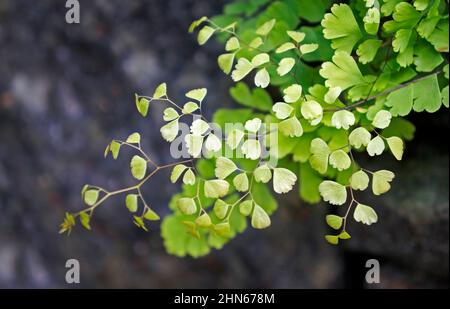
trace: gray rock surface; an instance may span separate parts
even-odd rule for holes
[[[145,138],[143,145],[159,163],[167,160],[168,147],[159,136],[161,106],[152,106],[153,111],[145,120],[136,113],[133,98],[134,91],[148,95],[159,82],[168,81],[170,96],[181,100],[186,90],[197,87],[208,87],[208,113],[221,106],[233,106],[227,90],[231,83],[218,69],[215,60],[222,47],[213,41],[200,48],[186,30],[190,22],[198,16],[218,14],[226,1],[169,0],[163,1],[81,0],[81,25],[69,25],[64,22],[65,10],[63,1],[1,0],[0,6],[0,166],[0,288],[17,288],[68,287],[64,280],[66,259],[77,258],[81,262],[81,287],[165,288],[174,287],[252,287],[313,288],[363,286],[364,260],[376,256],[382,263],[382,287],[448,287],[448,148],[439,139],[431,140],[426,132],[446,132],[448,128],[448,111],[443,111],[438,115],[419,115],[415,120],[422,135],[412,142],[404,164],[383,161],[399,175],[392,193],[372,200],[370,196],[360,197],[377,206],[381,222],[370,228],[352,225],[353,239],[340,248],[328,246],[321,237],[326,231],[323,217],[331,206],[302,204],[294,193],[280,200],[280,208],[274,217],[272,228],[264,231],[249,230],[222,249],[200,259],[178,258],[165,254],[157,223],[148,234],[137,230],[132,224],[121,199],[113,199],[96,212],[92,233],[78,228],[69,238],[58,235],[58,226],[66,210],[74,211],[81,208],[79,191],[84,183],[94,183],[110,188],[118,188],[132,183],[131,177],[125,172],[130,151],[116,161],[102,159],[103,148],[112,139],[140,130]],[[145,194],[159,213],[167,213],[167,203],[178,188],[170,184],[165,174],[147,186]]]

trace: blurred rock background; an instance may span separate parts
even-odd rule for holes
[[[162,107],[153,105],[147,119],[140,117],[134,108],[133,93],[151,94],[157,83],[167,80],[171,97],[182,100],[185,90],[197,87],[209,87],[207,112],[233,104],[228,94],[230,80],[217,69],[216,58],[222,47],[213,41],[200,48],[186,30],[191,21],[199,16],[219,14],[225,1],[154,0],[81,0],[81,24],[65,24],[65,0],[0,0],[0,288],[39,288],[72,287],[65,284],[65,260],[77,258],[81,264],[81,288],[164,288],[175,287],[204,288],[335,288],[348,287],[389,288],[448,287],[449,259],[449,169],[448,144],[443,140],[448,130],[448,111],[412,116],[417,128],[416,140],[407,145],[406,159],[401,165],[387,156],[385,160],[367,161],[369,165],[379,164],[396,172],[397,176],[392,193],[374,199],[370,196],[362,197],[378,209],[381,222],[369,228],[352,224],[353,239],[337,249],[326,244],[321,237],[326,231],[324,217],[329,205],[305,205],[293,194],[281,200],[271,228],[264,231],[248,230],[221,250],[199,259],[173,257],[165,253],[159,233],[159,224],[153,224],[151,232],[146,234],[134,227],[120,198],[111,200],[96,212],[91,233],[78,227],[69,238],[58,234],[58,226],[66,210],[74,211],[81,208],[79,192],[84,183],[95,183],[111,189],[133,183],[127,171],[129,153],[124,152],[119,160],[103,159],[103,148],[114,137],[126,137],[130,132],[141,131],[145,139],[143,147],[159,162],[167,162],[168,147],[159,136]],[[165,214],[170,196],[179,189],[169,183],[167,175],[162,175],[147,185],[145,194],[159,212]],[[381,284],[369,286],[364,283],[365,260],[376,257],[381,262]]]

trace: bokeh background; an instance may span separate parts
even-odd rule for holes
[[[75,258],[81,262],[81,283],[77,287],[102,288],[389,288],[448,287],[449,261],[449,204],[448,109],[434,114],[416,114],[411,119],[417,126],[416,139],[408,144],[404,163],[394,162],[390,156],[365,163],[374,168],[382,166],[396,171],[397,177],[391,193],[374,199],[369,195],[363,198],[378,208],[381,221],[369,228],[355,224],[351,226],[353,239],[338,247],[327,246],[322,237],[326,230],[324,215],[330,210],[327,204],[309,205],[299,201],[296,193],[283,197],[270,229],[259,231],[249,229],[222,249],[200,259],[179,258],[166,254],[159,233],[159,224],[152,224],[150,233],[144,233],[133,225],[121,199],[111,199],[95,213],[92,233],[77,227],[70,237],[58,235],[58,227],[66,210],[74,211],[82,207],[79,191],[84,183],[98,184],[113,189],[133,183],[128,171],[128,153],[124,151],[118,161],[103,158],[104,147],[114,137],[126,137],[130,132],[141,131],[144,137],[144,148],[159,162],[168,162],[168,147],[159,136],[162,107],[154,106],[145,120],[135,110],[133,96],[135,92],[150,94],[158,83],[167,81],[172,98],[182,99],[185,91],[197,87],[208,87],[207,110],[211,114],[217,107],[234,107],[227,90],[232,82],[217,68],[216,59],[222,47],[212,40],[204,47],[198,47],[194,36],[186,32],[191,21],[201,16],[218,14],[227,1],[191,0],[81,0],[81,24],[65,24],[65,0],[0,0],[0,288],[74,288],[65,284],[65,260]],[[145,188],[145,196],[160,213],[167,213],[168,199],[179,189],[168,181],[168,175],[161,175]],[[364,284],[365,260],[376,257],[381,262],[381,285]]]

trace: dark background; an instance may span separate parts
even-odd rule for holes
[[[176,287],[195,288],[316,288],[347,287],[392,288],[448,287],[449,259],[449,238],[448,109],[434,114],[415,114],[411,120],[417,125],[416,140],[409,142],[403,163],[394,162],[390,156],[367,162],[369,167],[383,167],[396,171],[397,177],[390,193],[375,199],[370,195],[361,197],[376,207],[380,217],[379,223],[370,227],[352,223],[353,239],[338,247],[327,246],[322,237],[326,230],[324,215],[330,210],[327,204],[309,205],[299,201],[296,192],[283,198],[273,219],[272,228],[262,231],[248,230],[222,249],[200,259],[178,258],[165,253],[159,233],[159,224],[152,224],[150,233],[144,233],[133,225],[121,198],[111,199],[95,213],[92,233],[77,227],[70,237],[58,235],[58,227],[66,210],[75,211],[82,207],[79,191],[84,183],[93,183],[112,189],[132,184],[128,171],[128,153],[124,151],[119,160],[103,159],[104,146],[113,138],[125,138],[130,132],[141,131],[144,137],[144,147],[157,162],[168,162],[168,147],[159,135],[161,107],[154,106],[146,119],[140,117],[134,108],[134,92],[151,95],[156,84],[167,81],[171,97],[181,100],[186,90],[198,87],[208,87],[207,114],[222,106],[234,106],[227,92],[232,83],[217,67],[216,58],[223,47],[211,40],[205,47],[198,47],[194,36],[186,33],[190,22],[201,16],[219,14],[225,1],[159,0],[105,0],[81,1],[81,25],[65,24],[65,0],[0,0],[0,288],[72,287],[65,284],[65,261],[72,257],[81,262],[81,287],[162,288]],[[146,186],[144,195],[160,213],[166,214],[168,199],[179,189],[168,181],[168,175],[162,175]],[[365,260],[376,257],[381,262],[381,284],[364,285]]]

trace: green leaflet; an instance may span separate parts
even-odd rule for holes
[[[365,29],[368,34],[375,35],[377,34],[380,22],[380,12],[378,8],[374,7],[368,10],[363,20]]]
[[[327,215],[326,217],[326,221],[328,225],[332,228],[337,230],[341,228],[343,222],[343,218],[335,215]]]
[[[350,179],[350,184],[353,190],[364,190],[368,187],[369,183],[369,177],[366,172],[362,171],[364,170],[360,170],[354,173],[353,173]]]
[[[86,190],[83,195],[84,195],[83,198],[85,203],[90,206],[94,205],[97,201],[98,200],[99,192],[98,190],[90,189],[91,190]]]
[[[233,66],[235,55],[235,53],[227,53],[219,56],[217,60],[220,68],[224,73],[229,74],[231,71]]]
[[[162,84],[158,85],[154,92],[153,97],[154,99],[158,99],[162,97],[167,95],[167,87],[166,83],[160,83]]]
[[[126,202],[126,207],[127,207],[129,211],[133,213],[137,211],[138,205],[138,195],[136,194],[128,194],[126,197],[125,204]]]
[[[347,199],[347,193],[346,188],[342,185],[332,181],[326,180],[319,185],[319,191],[324,200],[334,205],[341,205],[345,203]]]
[[[199,32],[197,39],[199,44],[201,45],[205,44],[214,33],[215,31],[215,29],[209,26],[204,26]]]
[[[143,179],[146,173],[147,165],[147,161],[143,158],[139,156],[135,155],[132,159],[130,164],[132,176],[139,180]]]
[[[127,143],[131,143],[135,144],[133,143],[139,144],[140,142],[141,137],[139,133],[135,133],[131,134],[127,139],[126,141]]]
[[[241,80],[252,71],[254,67],[252,63],[248,60],[245,58],[239,58],[234,70],[232,72],[232,80],[236,82]]]
[[[418,112],[426,111],[430,113],[436,112],[441,107],[442,101],[440,90],[436,75],[433,75],[414,84],[414,100],[413,109]]]
[[[395,175],[391,171],[385,170],[381,170],[379,171],[378,171],[373,174],[372,183],[372,190],[375,195],[380,195],[385,193],[390,190],[391,187],[390,182],[394,179]]]
[[[333,48],[339,51],[350,53],[357,42],[361,39],[362,35],[351,9],[347,4],[335,4],[331,9],[331,13],[326,13],[321,23],[324,28],[323,32],[326,39],[331,39]]]
[[[359,45],[357,50],[356,52],[359,57],[359,61],[363,64],[365,64],[371,62],[375,57],[383,41],[374,39],[368,39]]]
[[[306,44],[311,43],[318,44],[318,49],[311,53],[306,54],[302,56],[302,59],[308,62],[315,61],[325,61],[331,59],[333,54],[333,50],[331,47],[331,42],[323,37],[323,27],[319,25],[315,27],[301,27],[299,30],[306,34],[305,39],[301,42]],[[316,4],[310,1],[304,1],[316,5]]]
[[[283,168],[275,168],[273,171],[273,187],[275,192],[279,194],[284,193],[286,193],[290,191],[297,180],[297,176],[291,171],[287,169]]]
[[[148,99],[144,98],[140,98],[137,94],[135,95],[136,99],[136,106],[140,114],[145,118],[148,112],[149,104],[150,103]]]
[[[338,87],[344,90],[351,88],[350,90],[355,92],[352,99],[357,99],[361,96],[356,95],[359,89],[366,86],[371,82],[375,80],[375,76],[363,76],[354,59],[348,54],[341,51],[337,51],[332,58],[333,62],[326,62],[322,64],[320,71],[321,76],[326,79],[325,84],[328,88]],[[367,95],[368,91],[363,94]]]
[[[326,142],[319,138],[315,138],[315,139],[311,141],[310,147],[310,151],[311,155],[309,159],[312,168],[322,174],[326,173],[328,166],[328,162],[331,151],[329,147]]]
[[[302,18],[310,22],[318,22],[322,19],[324,14],[329,8],[332,2],[328,0],[319,0],[315,1],[305,0],[298,0],[298,15]]]
[[[417,112],[426,111],[430,113],[436,112],[442,106],[442,96],[436,74],[434,74],[409,85],[408,86],[390,93],[387,97],[385,104],[386,106],[391,107],[390,111],[393,116],[406,116],[413,110]]]
[[[253,209],[252,217],[251,220],[251,224],[253,228],[258,229],[263,229],[268,227],[272,224],[270,218],[261,206],[257,205],[255,205]]]
[[[235,85],[234,87],[230,88],[230,95],[239,103],[245,106],[251,107],[263,111],[270,111],[272,107],[272,99],[268,93],[264,90],[259,88],[252,90],[244,83],[240,82]]]
[[[361,204],[358,204],[355,209],[354,213],[354,217],[355,221],[360,222],[367,225],[370,225],[377,222],[378,221],[378,217],[374,209],[369,206]]]
[[[320,200],[319,186],[323,179],[317,172],[312,169],[310,163],[301,163],[299,171],[299,187],[300,197],[305,201],[311,204],[318,203]]]

